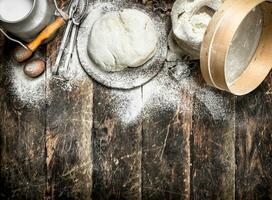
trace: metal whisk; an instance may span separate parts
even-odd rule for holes
[[[65,62],[65,66],[64,64],[65,69],[68,69],[69,65],[73,52],[76,43],[76,39],[78,34],[79,27],[82,21],[86,15],[89,2],[88,0],[74,0],[71,4],[69,8],[69,21],[68,23],[62,39],[61,44],[57,58],[53,70],[53,74],[58,74],[61,59],[63,56],[65,49],[68,44],[69,43],[68,51],[68,53]],[[68,43],[68,38],[69,40],[69,42]]]

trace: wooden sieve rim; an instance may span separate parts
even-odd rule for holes
[[[272,36],[270,36],[272,31],[272,20],[272,4],[267,2],[264,0],[227,0],[215,14],[210,23],[205,34],[201,49],[200,60],[201,58],[201,68],[202,74],[206,82],[211,85],[222,90],[225,90],[237,95],[242,95],[250,92],[256,88],[265,78],[271,69],[272,58],[269,54],[272,50]],[[244,19],[252,9],[262,3],[262,8],[264,12],[264,21],[263,28],[259,44],[253,57],[251,62],[243,73],[231,84],[227,84],[225,73],[225,64],[229,48],[233,38],[237,30]]]

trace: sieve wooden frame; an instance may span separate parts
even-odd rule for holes
[[[236,95],[244,95],[256,89],[262,82],[271,70],[272,60],[271,51],[272,53],[272,5],[271,0],[267,1],[263,0],[226,0],[215,14],[212,19],[206,31],[202,45],[200,54],[201,72],[206,82],[210,85],[219,89],[228,91]],[[264,21],[262,31],[259,43],[254,55],[253,56],[249,65],[239,77],[233,83],[228,83],[226,77],[226,71],[225,67],[229,49],[236,32],[243,21],[250,12],[253,9],[260,4],[263,11]]]

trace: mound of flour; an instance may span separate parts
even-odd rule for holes
[[[204,36],[205,32],[214,13],[219,7],[221,4],[221,0],[197,0],[193,1],[181,0],[176,0],[173,6],[171,14],[172,26],[173,37],[180,49],[193,58],[191,59],[199,59],[200,49]]]
[[[174,111],[178,110],[182,112],[192,109],[188,107],[188,102],[182,102],[181,92],[185,92],[195,101],[197,101],[206,108],[201,110],[206,110],[214,120],[225,120],[227,115],[228,105],[220,92],[212,89],[213,88],[204,88],[199,85],[190,74],[190,68],[187,64],[180,62],[171,70],[173,64],[170,64],[164,68],[162,72],[150,82],[140,88],[138,88],[128,92],[116,90],[111,90],[112,100],[112,107],[111,107],[118,117],[121,123],[126,124],[130,124],[139,123],[139,120],[146,120],[153,116],[158,115],[162,113]]]
[[[61,86],[63,90],[68,91],[72,91],[74,88],[79,86],[81,81],[88,77],[84,71],[79,63],[79,62],[75,48],[72,58],[70,62],[69,69],[65,69],[61,66],[59,72],[60,76],[52,76],[50,68],[48,69],[40,76],[36,78],[30,78],[24,74],[23,65],[12,61],[8,62],[6,66],[7,70],[7,74],[9,77],[11,94],[13,95],[24,104],[36,107],[41,105],[52,100],[52,97],[50,93],[48,85],[51,80],[56,78],[64,80]],[[41,57],[41,55],[37,54],[36,57]],[[53,52],[54,54],[58,52]]]

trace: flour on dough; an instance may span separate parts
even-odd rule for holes
[[[138,67],[144,64],[153,57],[156,51],[156,47],[158,40],[158,38],[155,27],[149,16],[140,11],[133,9],[124,9],[123,11],[106,13],[94,23],[89,38],[88,49],[88,53],[92,60],[101,67],[104,71],[120,71],[128,67]]]

